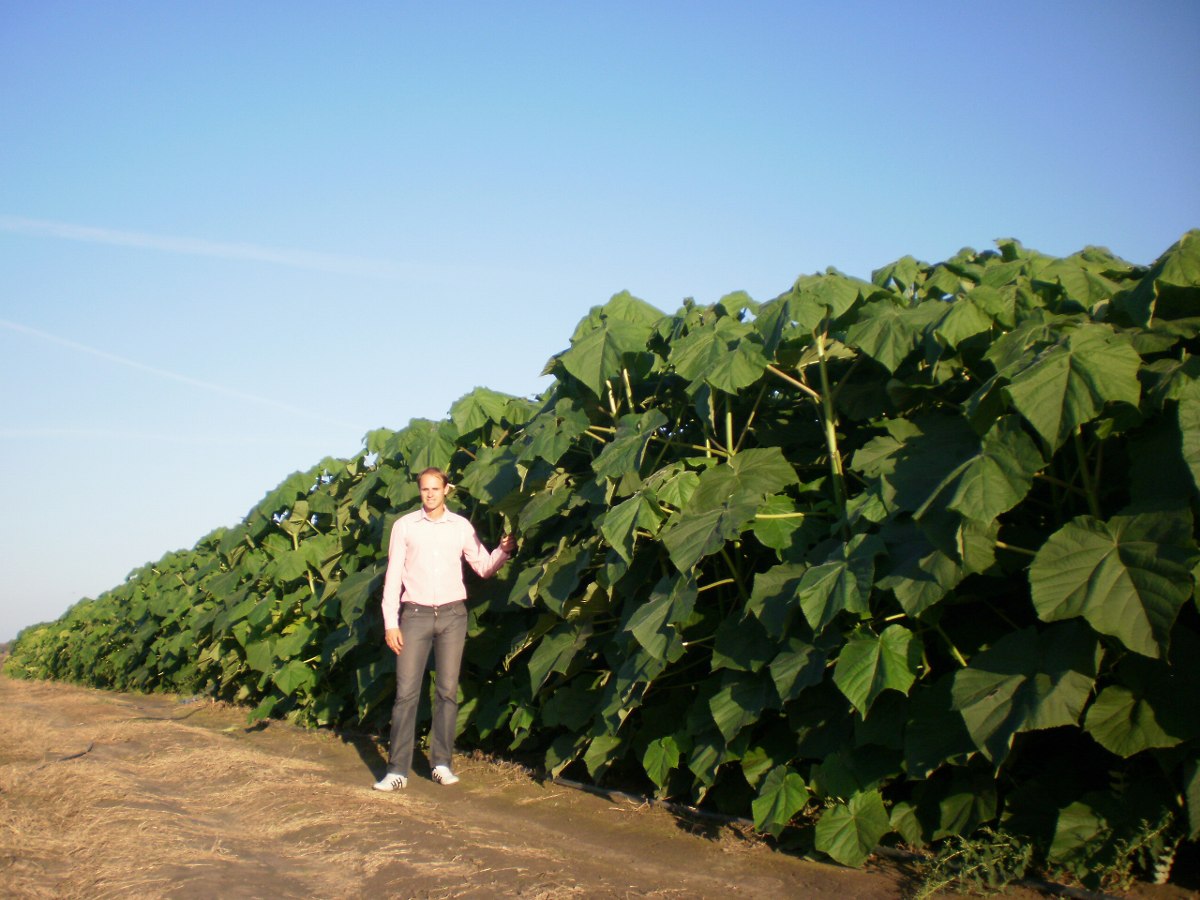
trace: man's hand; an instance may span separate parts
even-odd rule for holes
[[[404,644],[401,629],[397,628],[387,628],[385,631],[385,644],[398,656],[403,649]]]
[[[517,546],[517,540],[513,534],[505,534],[501,539],[499,545],[500,549],[510,556],[515,553]]]

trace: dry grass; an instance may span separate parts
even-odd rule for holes
[[[706,826],[704,837],[690,837],[683,822],[647,804],[614,801],[539,779],[521,765],[471,753],[456,760],[465,784],[447,790],[417,776],[407,791],[384,794],[369,789],[380,760],[370,741],[315,734],[278,723],[247,728],[244,712],[210,704],[180,704],[171,698],[122,696],[57,684],[0,680],[0,894],[7,898],[226,897],[511,897],[666,898],[834,895],[811,889],[819,877],[843,895],[873,896],[851,885],[863,873],[813,873],[758,846],[759,853],[729,852],[752,845],[742,837],[719,837],[720,828]]]
[[[248,876],[281,878],[309,892],[332,897],[346,884],[347,868],[367,879],[405,850],[403,843],[386,838],[394,831],[397,803],[382,809],[368,793],[328,781],[320,767],[304,760],[270,755],[182,721],[154,721],[141,716],[96,724],[91,752],[62,760],[48,748],[67,748],[63,728],[43,719],[18,716],[0,737],[0,872],[10,893],[18,896],[95,897],[164,894],[237,858]],[[373,861],[339,824],[347,821],[367,831],[378,854]],[[414,805],[408,798],[397,798],[405,807]]]

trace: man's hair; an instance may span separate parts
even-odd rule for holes
[[[419,484],[421,479],[427,475],[433,475],[438,477],[444,486],[449,486],[448,477],[446,473],[441,468],[435,467],[428,467],[419,473],[417,480]]]

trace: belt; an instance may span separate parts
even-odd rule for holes
[[[415,604],[411,601],[407,600],[401,604],[401,613],[405,610],[419,610],[431,612],[435,614],[440,610],[450,610],[457,606],[467,606],[467,600],[452,600],[447,604]]]

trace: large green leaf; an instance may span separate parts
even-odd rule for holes
[[[993,316],[980,307],[975,301],[986,288],[975,288],[967,296],[952,302],[930,330],[931,334],[951,347],[955,347],[970,338],[989,331],[994,325]]]
[[[447,468],[456,449],[457,431],[453,423],[447,420],[436,422],[415,419],[389,442],[386,450],[387,456],[399,452],[413,476],[429,467]]]
[[[776,566],[756,575],[750,598],[746,606],[747,611],[759,619],[769,636],[778,641],[786,635],[795,613],[799,611],[796,592],[807,566],[789,563]]]
[[[856,535],[848,544],[840,545],[827,561],[806,570],[796,588],[800,607],[810,627],[817,633],[822,632],[842,611],[862,616],[869,612],[869,601],[874,574],[874,558],[885,549],[882,541],[876,536]]]
[[[572,346],[560,355],[559,359],[566,370],[583,384],[598,398],[606,397],[606,382],[621,372],[629,355],[645,350],[650,331],[649,327],[619,318],[605,318],[592,329],[571,342]]]
[[[726,541],[738,535],[754,517],[757,507],[756,500],[730,498],[717,508],[697,513],[684,513],[672,520],[662,535],[662,540],[668,551],[672,562],[680,572],[688,573],[703,558],[719,551]]]
[[[1200,310],[1200,230],[1193,229],[1186,233],[1159,258],[1150,270],[1131,291],[1114,299],[1114,305],[1136,325],[1147,326],[1155,319],[1169,320],[1196,316]]]
[[[536,594],[538,599],[542,600],[549,609],[561,616],[565,616],[565,606],[577,590],[581,576],[591,561],[591,548],[582,544],[575,544],[563,548],[551,559],[545,563],[543,575],[537,583]]]
[[[317,678],[316,674],[310,666],[299,660],[292,660],[273,674],[273,680],[277,687],[286,695],[292,695],[302,690],[310,690],[316,683]]]
[[[696,585],[693,579],[680,576],[674,579],[662,579],[656,586],[648,600],[637,606],[625,627],[645,650],[657,659],[666,659],[671,646],[681,646],[681,639],[674,626],[687,620],[691,615],[696,599]]]
[[[810,795],[808,787],[800,775],[786,766],[776,766],[765,778],[751,807],[756,829],[778,835],[807,803]]]
[[[1116,638],[1132,650],[1152,658],[1164,654],[1175,617],[1193,592],[1191,570],[1195,558],[1190,546],[1179,546],[1177,532],[1165,528],[1160,516],[1116,517],[1107,523],[1084,515],[1069,522],[1049,538],[1037,554],[1029,570],[1033,602],[1040,618],[1048,622],[1082,616],[1098,631]]]
[[[929,302],[909,307],[888,298],[866,304],[860,311],[856,323],[847,330],[846,343],[861,350],[881,364],[890,372],[895,372],[903,361],[916,349],[922,332],[936,321],[943,313],[942,305]]]
[[[1122,757],[1128,757],[1147,749],[1173,747],[1200,736],[1200,719],[1195,714],[1193,700],[1200,692],[1200,639],[1191,631],[1179,629],[1174,636],[1169,661],[1155,660],[1132,654],[1122,660],[1116,670],[1117,682],[1106,687],[1089,707],[1084,728],[1101,746]]]
[[[1068,334],[1064,339],[1041,353],[1027,365],[1013,374],[1005,391],[1013,406],[1038,432],[1053,450],[1061,446],[1078,427],[1096,418],[1109,403],[1122,402],[1137,406],[1140,396],[1139,371],[1141,359],[1127,338],[1119,337],[1108,326],[1088,325]]]
[[[291,631],[279,639],[275,644],[274,651],[278,660],[287,660],[298,654],[306,647],[317,631],[313,625],[304,621],[298,621],[291,626]]]
[[[893,624],[878,635],[869,634],[851,637],[843,647],[834,670],[834,682],[865,719],[874,700],[885,690],[897,690],[906,695],[917,676],[921,660],[921,645],[915,641],[912,632],[898,624]]]
[[[583,758],[585,764],[593,779],[599,780],[617,758],[623,742],[621,736],[609,734],[602,734],[593,737]]]
[[[564,398],[557,401],[552,410],[545,410],[537,415],[526,424],[520,437],[514,442],[518,459],[527,461],[540,458],[553,465],[558,463],[579,437],[587,430],[589,423],[583,411],[578,408],[570,398]]]
[[[892,590],[905,613],[910,617],[916,618],[943,599],[964,577],[964,570],[956,561],[934,546],[909,522],[884,536],[888,547],[883,563],[889,567],[886,575],[879,577],[876,583],[879,588]]]
[[[612,507],[601,519],[600,530],[609,544],[629,564],[632,560],[637,528],[647,531],[652,537],[657,534],[665,518],[652,493],[643,490],[636,493],[626,500]]]
[[[450,417],[461,436],[465,435],[489,423],[499,423],[504,420],[512,397],[483,387],[477,387],[456,401],[450,408]]]
[[[271,637],[263,640],[251,643],[246,648],[246,659],[249,666],[256,671],[266,674],[273,672],[276,667],[275,638]]]
[[[592,463],[594,472],[598,475],[618,479],[631,472],[636,473],[640,468],[647,443],[655,436],[656,431],[668,423],[666,417],[657,407],[640,414],[632,413],[621,417],[614,438],[608,443]]]
[[[785,702],[797,699],[804,689],[822,683],[828,655],[827,651],[794,638],[775,658],[768,667],[778,695]]]
[[[709,700],[709,707],[713,718],[726,742],[732,741],[739,732],[757,722],[766,706],[769,695],[769,683],[760,677],[750,673],[726,672],[720,690]]]
[[[763,545],[779,551],[788,550],[798,538],[797,531],[805,526],[806,521],[810,519],[808,512],[800,508],[794,500],[785,495],[775,495],[767,498],[758,510],[753,526],[753,534]]]
[[[815,848],[844,865],[856,867],[863,865],[879,843],[880,839],[892,829],[880,792],[873,790],[854,795],[847,803],[840,803],[824,811],[815,828]]]
[[[1128,688],[1113,684],[1103,690],[1089,709],[1085,725],[1086,730],[1103,746],[1119,756],[1127,757],[1146,749],[1177,746],[1182,739],[1171,734],[1158,722],[1154,705]]]
[[[952,689],[953,707],[958,710],[976,747],[997,766],[1006,758],[1016,733],[1077,724],[1094,684],[1102,650],[1086,626],[1067,622],[1040,631],[1031,627],[1005,635],[994,646],[971,657],[969,666],[955,673]]]
[[[850,310],[860,299],[870,296],[876,292],[875,286],[831,269],[821,274],[801,276],[793,285],[791,313],[800,327],[809,330],[827,316],[832,320],[837,319]]]
[[[518,489],[522,478],[517,467],[517,461],[511,447],[505,446],[494,448],[483,446],[477,448],[475,458],[464,470],[457,486],[472,497],[487,503],[496,504]]]
[[[921,520],[939,508],[953,510],[966,518],[979,522],[989,522],[1016,506],[1028,494],[1034,475],[1046,465],[1034,442],[1023,430],[1015,417],[1006,417],[997,421],[984,437],[978,451],[953,467],[914,514]]]
[[[532,692],[536,694],[552,672],[566,673],[568,666],[582,647],[586,644],[591,629],[585,627],[581,628],[568,623],[563,623],[540,640],[530,659],[528,665]]]
[[[1179,428],[1182,435],[1182,456],[1191,474],[1194,486],[1200,490],[1200,394],[1194,393],[1179,400],[1177,411]]]
[[[697,512],[717,508],[731,499],[759,502],[766,496],[776,494],[799,482],[794,469],[777,446],[749,449],[737,454],[721,465],[712,467],[701,473],[695,490],[690,497],[687,510]]]
[[[373,597],[380,596],[386,565],[385,561],[378,561],[358,571],[341,581],[337,590],[341,618],[346,625],[353,627],[365,613]]]
[[[649,332],[665,317],[661,311],[625,290],[612,296],[605,304],[592,307],[587,315],[579,322],[571,336],[572,343],[585,336],[606,321],[615,320],[639,326]]]
[[[678,767],[683,749],[677,737],[673,735],[668,735],[652,741],[648,744],[642,758],[643,768],[647,775],[660,790],[665,787],[671,772]]]
[[[769,361],[764,354],[755,328],[724,315],[704,327],[695,329],[686,336],[673,344],[669,361],[680,376],[697,385],[703,383],[732,395],[760,379]]]

